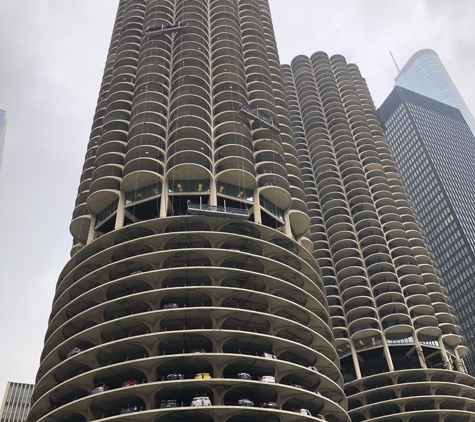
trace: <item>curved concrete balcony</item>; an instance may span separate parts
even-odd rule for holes
[[[345,413],[346,401],[342,390],[343,380],[336,365],[338,361],[317,265],[311,265],[311,255],[307,250],[277,231],[245,222],[230,222],[218,218],[172,217],[139,223],[104,235],[80,250],[65,268],[59,282],[36,388],[30,421],[49,421],[67,414],[92,415],[92,419],[117,418],[124,403],[142,408],[134,417],[151,415],[162,420],[179,415],[197,415],[218,422],[244,416],[251,420],[262,418],[261,411],[268,415],[278,414],[278,420],[300,421],[301,417],[294,410],[305,406],[318,418],[319,414],[341,422],[349,421]],[[197,409],[190,404],[197,389],[211,397],[211,406]],[[183,387],[179,393],[166,375],[177,372],[184,374]],[[256,409],[237,407],[242,394],[256,403]],[[99,395],[89,394],[96,383],[106,383],[109,390]],[[257,404],[272,400],[278,403],[278,409],[261,409]],[[178,400],[178,408],[162,409],[162,400]],[[122,387],[124,377],[138,382],[134,388]],[[266,384],[258,379],[263,376],[275,376],[276,384]],[[210,379],[194,379],[197,372],[210,373]],[[239,380],[238,373],[251,373],[252,380]],[[73,356],[68,352],[76,347],[83,350]]]

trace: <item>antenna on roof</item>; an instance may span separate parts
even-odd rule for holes
[[[398,72],[399,74],[400,72],[400,70],[396,61],[391,51],[390,50],[390,54],[397,70]]]

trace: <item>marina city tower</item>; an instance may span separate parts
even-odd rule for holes
[[[475,419],[475,379],[465,374],[462,359],[466,351],[389,151],[367,88],[356,67],[337,55],[330,59],[324,54],[296,58],[291,66],[281,69],[267,0],[120,0],[119,6],[70,229],[74,239],[71,258],[59,276],[28,421],[35,422],[130,420],[148,422],[297,422],[314,421],[349,422],[348,407],[353,421],[404,422],[468,422]]]
[[[71,259],[59,276],[28,422],[117,420],[223,422],[301,422],[312,420],[349,421],[342,379],[321,272],[311,252],[312,242],[306,236],[310,223],[267,0],[120,0],[119,6],[70,229],[74,237]]]

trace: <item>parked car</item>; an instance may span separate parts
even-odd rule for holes
[[[276,359],[276,356],[274,354],[265,352],[262,352],[262,357],[268,358],[271,359]]]
[[[210,373],[198,373],[195,375],[195,379],[212,379],[212,375],[211,377]]]
[[[122,408],[120,413],[121,415],[124,414],[134,413],[138,411],[138,410],[137,406],[132,406],[128,407]]]
[[[293,387],[301,389],[305,389],[302,385],[298,384],[292,384]]]
[[[135,271],[129,274],[130,275],[134,275],[142,273],[142,271]]]
[[[271,376],[263,376],[258,379],[262,382],[271,383],[275,383],[276,381],[275,382],[275,377]]]
[[[248,399],[240,399],[242,400],[238,400],[238,405],[241,406],[253,407],[254,406],[254,402]]]
[[[91,391],[91,394],[94,394],[106,391],[108,388],[106,384],[107,383],[102,382],[97,384],[96,384]]]
[[[324,421],[325,421],[327,420],[325,416],[321,414],[317,414],[316,417]]]
[[[205,353],[205,350],[203,349],[190,349],[188,353],[195,354],[201,353]]]
[[[122,387],[126,387],[138,385],[139,384],[138,381],[134,380],[128,380],[123,383],[122,382]]]
[[[174,374],[168,374],[166,377],[166,379],[167,381],[172,380],[180,380],[184,379],[184,375],[182,374],[172,373]]]
[[[238,379],[249,380],[253,379],[252,378],[250,374],[246,373],[239,373],[238,375]]]
[[[209,397],[208,396],[204,396],[198,395],[194,397],[192,401],[191,406],[211,406],[211,401]]]
[[[167,303],[165,304],[164,304],[162,309],[172,309],[179,308],[179,307],[178,303]]]
[[[297,412],[303,414],[307,416],[312,416],[312,415],[309,410],[305,409],[298,409]]]
[[[318,372],[318,369],[314,366],[308,366],[307,368],[313,371]]]
[[[277,403],[273,402],[268,402],[266,403],[262,403],[262,407],[267,408],[272,408],[276,409],[278,408]]]
[[[314,393],[320,396],[322,396],[322,394],[317,390],[315,390]]]
[[[177,407],[177,401],[174,399],[170,400],[162,400],[161,403],[160,408],[172,408]]]
[[[83,349],[77,347],[73,348],[67,355],[67,358],[69,358],[80,353],[84,351],[84,349]]]

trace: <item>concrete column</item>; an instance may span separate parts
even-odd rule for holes
[[[354,366],[355,368],[355,372],[357,379],[361,379],[362,377],[360,368],[357,355],[356,350],[352,341],[350,341],[351,353],[353,361]]]
[[[284,229],[284,234],[291,238],[293,238],[293,235],[291,230],[290,217],[290,209],[285,212],[284,217],[285,224]]]
[[[382,335],[382,342],[384,351],[387,361],[389,369],[390,372],[394,371],[394,366],[390,352],[390,350],[385,338]]]
[[[160,213],[159,217],[162,218],[166,217],[167,215],[168,194],[168,181],[165,181],[162,186],[162,190],[160,208]]]
[[[209,205],[213,206],[217,206],[217,193],[216,182],[215,180],[211,180],[210,187],[210,192]]]
[[[424,356],[421,344],[419,342],[416,335],[414,334],[413,333],[414,338],[415,346],[418,358],[422,368],[427,369],[427,367]]]
[[[115,230],[121,229],[124,225],[124,207],[125,197],[124,193],[120,190],[120,196],[119,196],[117,213],[116,215]]]
[[[259,197],[258,189],[255,189],[254,192],[254,204],[253,208],[254,214],[254,221],[259,224],[262,224],[262,220],[261,213]]]
[[[445,365],[445,369],[447,369],[451,370],[452,368],[452,364],[449,360],[447,356],[447,352],[444,345],[442,340],[442,336],[438,336],[438,341],[441,349],[442,357],[443,361]]]
[[[97,236],[97,234],[95,230],[96,219],[95,215],[90,214],[91,218],[91,222],[90,225],[87,239],[86,244],[88,244],[94,240]]]

